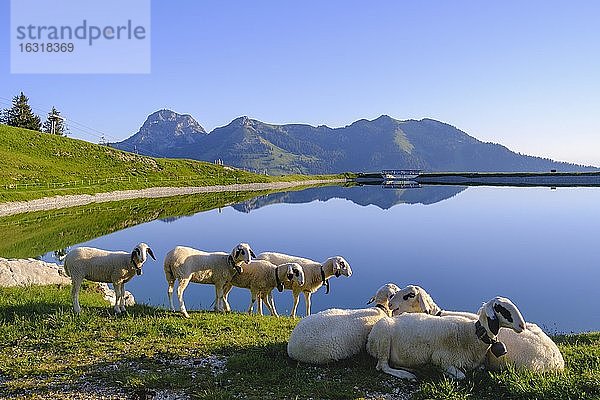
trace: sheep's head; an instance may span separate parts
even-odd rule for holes
[[[336,277],[338,277],[342,275],[349,277],[352,275],[352,271],[350,266],[349,264],[343,257],[339,256],[335,256],[330,259],[332,261],[333,265],[333,272]]]
[[[396,292],[400,290],[398,286],[392,283],[387,283],[379,288],[375,295],[366,303],[369,304],[373,303],[382,305],[388,307],[389,300]]]
[[[131,261],[136,271],[136,275],[142,275],[142,267],[146,260],[148,253],[152,258],[152,259],[156,260],[152,250],[146,243],[139,243],[133,250],[131,254]]]
[[[230,255],[233,264],[235,268],[238,273],[242,273],[242,268],[241,263],[248,263],[253,259],[251,258],[256,258],[256,255],[247,243],[240,243],[235,247],[234,247]]]
[[[297,263],[288,263],[287,265],[287,269],[286,273],[288,281],[293,282],[291,281],[296,281],[300,286],[304,285],[305,277],[305,275],[303,269],[301,265]]]
[[[478,313],[480,323],[492,336],[496,336],[501,327],[509,328],[519,333],[526,329],[525,322],[519,310],[508,298],[500,297],[495,297],[495,298],[483,304]]]
[[[421,287],[414,285],[409,285],[393,294],[389,301],[389,308],[391,309],[394,316],[405,312],[417,312],[435,315],[441,310],[433,301],[427,292]]]

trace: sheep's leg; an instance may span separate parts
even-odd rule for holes
[[[180,307],[180,310],[186,318],[189,318],[189,315],[186,309],[183,298],[183,294],[185,289],[189,283],[190,281],[190,277],[184,279],[180,279],[179,284],[177,290],[178,299]]]
[[[311,294],[313,293],[309,292],[305,291],[304,293],[303,291],[305,298],[306,312],[306,316],[309,316],[311,312]]]
[[[268,293],[267,292],[266,299],[265,304],[266,304],[272,316],[279,317],[279,316],[276,310],[273,298],[272,292]]]
[[[458,368],[454,366],[450,366],[445,370],[445,374],[450,377],[456,379],[461,380],[465,378],[465,374]]]
[[[262,304],[264,300],[263,296],[260,292],[258,295],[257,312],[258,313],[262,316],[263,314],[263,309]]]
[[[72,285],[71,292],[74,311],[74,312],[78,314],[81,312],[81,308],[79,302],[79,294],[81,283],[81,282],[74,280],[72,280]]]
[[[116,314],[120,314],[121,312],[120,306],[121,292],[121,288],[120,284],[116,283],[113,283],[113,287],[115,294],[115,300],[114,309]]]
[[[290,315],[293,319],[296,315],[296,313],[299,302],[299,294],[301,293],[293,291],[293,297],[294,297],[292,310]]]
[[[175,281],[174,280],[172,281],[168,281],[168,291],[167,291],[170,307],[171,311],[175,311],[175,309],[173,301],[173,297],[174,285]]]
[[[256,300],[256,293],[252,292],[251,293],[251,302],[249,307],[247,311],[248,314],[252,314],[254,306],[254,304]]]
[[[228,295],[230,292],[232,288],[232,285],[228,283],[224,285],[223,290],[223,297],[224,307],[225,311],[230,312],[231,310],[230,306],[228,302]]]
[[[124,283],[119,283],[121,295],[120,300],[120,306],[121,312],[126,312],[125,301],[125,294]]]
[[[387,361],[384,363],[380,360],[377,365],[377,369],[381,371],[401,379],[405,379],[414,381],[418,378],[412,373],[402,369],[395,369],[390,367]]]
[[[215,300],[214,311],[218,312],[222,312],[224,311],[223,300],[223,288],[221,284],[216,283],[215,286]]]

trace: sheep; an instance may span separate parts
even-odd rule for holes
[[[255,256],[253,251],[247,243],[240,243],[232,249],[230,254],[223,252],[207,252],[188,247],[178,246],[167,253],[164,262],[164,271],[168,286],[168,297],[171,310],[175,311],[173,300],[174,281],[179,280],[177,292],[180,310],[185,317],[190,318],[183,299],[183,292],[190,282],[210,284],[215,285],[215,311],[230,311],[230,307],[224,296],[224,286],[237,274],[242,273],[242,264],[249,262]]]
[[[97,282],[112,283],[115,291],[115,302],[114,309],[117,314],[126,312],[124,296],[125,295],[124,284],[132,279],[136,275],[142,275],[142,267],[146,260],[148,254],[156,261],[154,253],[146,243],[140,243],[129,253],[121,251],[109,251],[88,247],[81,247],[71,250],[66,256],[64,262],[64,268],[67,275],[71,277],[72,283],[72,288],[71,292],[74,310],[78,314],[82,311],[79,302],[79,293],[81,285],[84,279]]]
[[[348,310],[340,309],[329,309],[303,318],[293,330],[287,345],[287,352],[292,359],[302,362],[314,364],[322,364],[347,358],[359,353],[365,346],[369,332],[375,323],[380,319],[391,314],[388,308],[388,298],[401,289],[391,282],[379,288],[376,294],[371,298],[367,304],[375,303],[375,307]]]
[[[233,286],[250,289],[251,295],[251,301],[247,312],[252,313],[256,300],[258,299],[257,311],[262,315],[262,307],[261,298],[272,315],[278,317],[272,294],[272,290],[276,287],[280,293],[284,290],[284,284],[288,282],[295,282],[300,286],[304,284],[305,280],[305,274],[301,265],[297,263],[284,263],[279,265],[275,265],[270,262],[256,259],[244,265],[244,272],[233,277],[231,281],[225,285],[224,293],[226,299]]]
[[[562,371],[564,367],[564,359],[558,347],[536,324],[527,322],[526,330],[519,334],[510,329],[500,329],[497,339],[506,345],[507,353],[504,357],[495,357],[489,351],[486,357],[485,367],[490,370],[498,370],[503,369],[510,365],[519,370],[528,370],[540,372],[545,371]],[[413,286],[414,299],[418,299],[421,303],[422,312],[440,316],[457,315],[475,320],[479,317],[473,313],[442,310],[425,290],[417,286]]]
[[[405,368],[412,368],[431,363],[442,368],[447,376],[462,380],[465,376],[461,369],[474,369],[482,366],[489,348],[497,358],[507,352],[503,344],[496,339],[500,327],[510,328],[518,333],[526,330],[525,322],[519,310],[509,299],[502,297],[495,297],[483,305],[477,313],[479,319],[473,320],[463,316],[437,316],[421,313],[405,313],[392,318],[383,318],[376,323],[368,337],[367,351],[378,360],[376,368],[396,377],[413,380],[417,379],[414,374],[403,369],[390,368],[390,363],[395,366]],[[404,299],[396,294],[390,300],[390,309],[395,310]]]
[[[315,292],[324,284],[326,288],[326,294],[330,293],[329,278],[335,275],[337,277],[343,275],[349,277],[353,274],[350,265],[343,257],[339,256],[332,257],[321,263],[309,259],[273,252],[265,252],[258,255],[257,259],[267,260],[276,265],[289,262],[296,262],[302,266],[306,277],[304,285],[300,285],[296,282],[288,283],[284,285],[286,289],[292,289],[294,299],[291,317],[295,317],[300,295],[301,291],[305,296],[306,316],[310,315],[311,311],[311,295]]]

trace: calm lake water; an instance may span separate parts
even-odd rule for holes
[[[264,196],[233,206],[166,220],[155,220],[88,241],[80,244],[103,248],[129,250],[140,241],[148,242],[159,260],[149,260],[144,268],[144,276],[135,278],[126,285],[139,302],[166,306],[166,286],[162,264],[165,253],[179,244],[206,250],[229,250],[240,241],[249,242],[255,252],[276,251],[322,260],[334,255],[341,255],[349,261],[355,274],[350,278],[332,278],[330,295],[320,289],[313,297],[313,312],[333,307],[361,308],[379,286],[387,282],[394,282],[400,286],[417,284],[425,288],[443,309],[477,311],[481,303],[497,295],[509,297],[518,305],[526,320],[537,323],[551,333],[600,330],[599,270],[600,250],[600,188],[567,188],[453,187],[432,186],[405,190],[385,189],[379,187],[330,187]],[[185,291],[187,309],[210,309],[214,296],[213,286],[192,284]],[[235,288],[230,296],[233,309],[245,310],[249,301],[249,291]],[[275,295],[279,313],[290,312],[291,292]],[[299,310],[304,314],[304,302],[301,298]]]

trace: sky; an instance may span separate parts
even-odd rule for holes
[[[345,126],[360,118],[373,119],[384,113],[400,120],[430,118],[446,122],[481,140],[504,144],[513,151],[561,160],[600,166],[600,1],[513,1],[493,2],[469,1],[365,1],[341,0],[289,2],[277,1],[205,1],[191,0],[151,1],[151,72],[147,74],[11,74],[9,55],[9,0],[0,0],[0,107],[6,107],[13,96],[24,90],[36,112],[43,115],[54,105],[69,119],[72,136],[98,143],[101,134],[109,141],[121,140],[136,132],[149,114],[163,107],[192,115],[208,131],[243,115],[269,123],[306,123],[314,125]],[[127,56],[118,62],[128,63]]]

